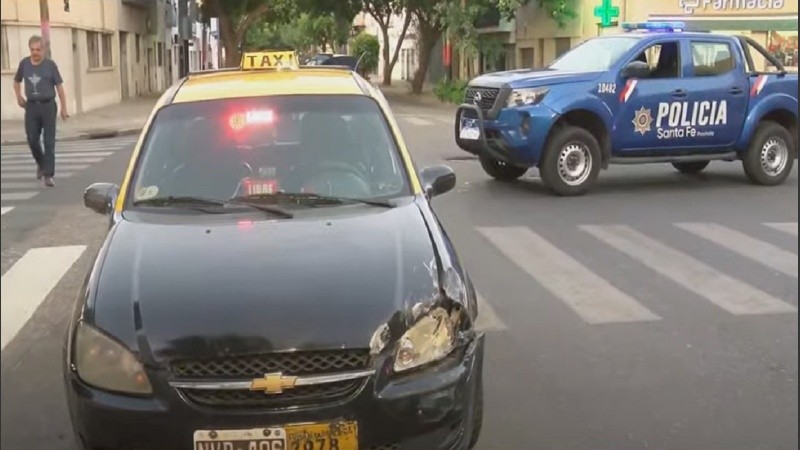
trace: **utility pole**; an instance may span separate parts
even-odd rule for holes
[[[40,14],[40,18],[41,36],[43,40],[43,48],[45,52],[45,56],[49,58],[51,57],[50,42],[50,32],[49,9],[48,0],[39,0]]]

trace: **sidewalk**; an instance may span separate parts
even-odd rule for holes
[[[70,116],[65,122],[58,117],[56,137],[56,141],[68,141],[104,138],[123,135],[138,134],[141,130],[158,98],[154,96],[148,96],[131,99],[118,104],[96,109],[88,112]],[[5,120],[0,123],[0,140],[3,145],[25,144],[27,141],[22,120]]]
[[[440,101],[433,93],[433,86],[429,84],[424,84],[422,94],[412,94],[411,91],[410,81],[394,80],[391,86],[385,86],[381,84],[381,80],[373,79],[372,83],[382,91],[389,102],[394,105],[400,105],[429,108],[454,113],[456,109],[456,105],[451,104]]]

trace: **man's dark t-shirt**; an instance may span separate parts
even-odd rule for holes
[[[20,82],[25,81],[25,96],[27,100],[43,100],[55,98],[56,94],[55,87],[63,83],[63,81],[56,64],[52,59],[44,58],[37,66],[31,62],[30,57],[26,57],[21,60],[17,71],[14,78],[15,82]]]

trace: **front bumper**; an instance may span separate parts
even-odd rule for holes
[[[401,376],[388,377],[389,359],[379,360],[376,371],[353,396],[338,403],[292,409],[274,410],[270,409],[222,410],[190,404],[177,390],[170,387],[164,373],[150,375],[155,393],[154,397],[138,398],[110,393],[86,385],[71,371],[66,371],[65,380],[69,409],[75,431],[87,449],[151,449],[170,450],[191,449],[194,431],[198,429],[245,429],[308,422],[357,421],[359,450],[408,450],[466,449],[472,431],[471,414],[475,400],[476,386],[482,375],[484,344],[484,334],[479,334],[446,359],[427,369]]]
[[[457,108],[454,129],[454,134],[457,145],[462,149],[474,155],[485,155],[497,160],[521,167],[531,167],[537,165],[540,159],[549,131],[558,118],[558,114],[542,103],[533,106],[502,109],[495,119],[487,119],[480,108],[475,105],[464,103]],[[474,119],[480,131],[479,139],[464,139],[460,137],[460,132],[462,120]]]

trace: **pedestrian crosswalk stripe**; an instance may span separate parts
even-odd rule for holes
[[[455,118],[453,117],[449,117],[437,116],[436,115],[435,120],[441,123],[449,125],[454,125],[455,123]]]
[[[101,157],[99,158],[83,158],[81,157],[73,158],[65,156],[61,158],[57,157],[57,161],[64,163],[97,163],[102,161],[106,158]],[[16,160],[3,162],[3,167],[7,167],[24,165],[33,166],[34,162],[32,158],[29,160]]]
[[[106,156],[110,156],[115,152],[103,151],[98,151],[96,152],[71,152],[68,156],[74,157],[79,156],[83,157]],[[4,160],[18,159],[23,158],[31,158],[33,157],[29,154],[20,153],[16,154],[2,155]],[[63,158],[65,155],[56,151],[56,159]]]
[[[2,179],[34,179],[34,173],[29,169],[23,172],[13,173],[8,173],[4,170],[2,173]],[[62,172],[58,171],[57,178],[67,178],[72,176],[74,172]],[[60,169],[64,167],[56,167]]]
[[[4,164],[0,170],[0,173],[2,173],[2,177],[6,178],[6,173],[17,172],[31,173],[32,177],[35,173],[34,169],[36,164],[32,163],[28,166],[8,166]],[[56,171],[65,170],[82,170],[91,166],[83,164],[56,164]],[[58,173],[55,175],[58,176]]]
[[[2,181],[0,184],[0,189],[35,189],[43,186],[39,183],[34,181],[24,182],[12,182]]]
[[[588,225],[580,225],[581,229],[598,239],[698,295],[707,299],[727,312],[736,315],[779,313],[795,312],[796,308],[741,281],[719,272],[701,261],[661,243],[625,225],[610,225],[606,226]]]
[[[594,324],[651,321],[662,319],[631,297],[588,269],[575,259],[529,229],[524,227],[482,227],[477,230],[509,259],[515,263],[555,296],[566,304],[587,323]]]
[[[72,246],[52,247],[31,249],[16,262],[2,277],[2,299],[0,303],[2,310],[1,319],[2,349],[8,344],[31,317],[50,292],[83,253],[86,247],[82,245]]]
[[[12,211],[15,208],[12,206],[10,207],[1,207],[0,210],[0,215],[4,215]]]
[[[478,308],[478,316],[475,324],[475,328],[480,331],[484,331],[506,330],[507,326],[502,322],[492,307],[480,293],[476,292]]]
[[[101,146],[92,146],[70,147],[66,148],[56,147],[56,154],[95,151],[116,151],[122,149],[122,146],[116,145],[103,145]],[[14,155],[25,154],[30,155],[31,153],[30,149],[26,147],[24,148],[10,148],[2,147],[0,150],[0,154],[5,155]]]
[[[27,191],[23,192],[5,193],[0,193],[0,201],[12,201],[27,200],[37,195],[39,191]]]
[[[796,236],[798,236],[798,222],[790,223],[783,223],[773,222],[771,223],[765,223],[765,225],[782,232]]]
[[[790,276],[798,277],[798,255],[794,253],[781,249],[771,244],[751,237],[743,233],[718,224],[708,223],[676,223],[677,227],[701,237],[745,257],[753,260],[775,270]]]

